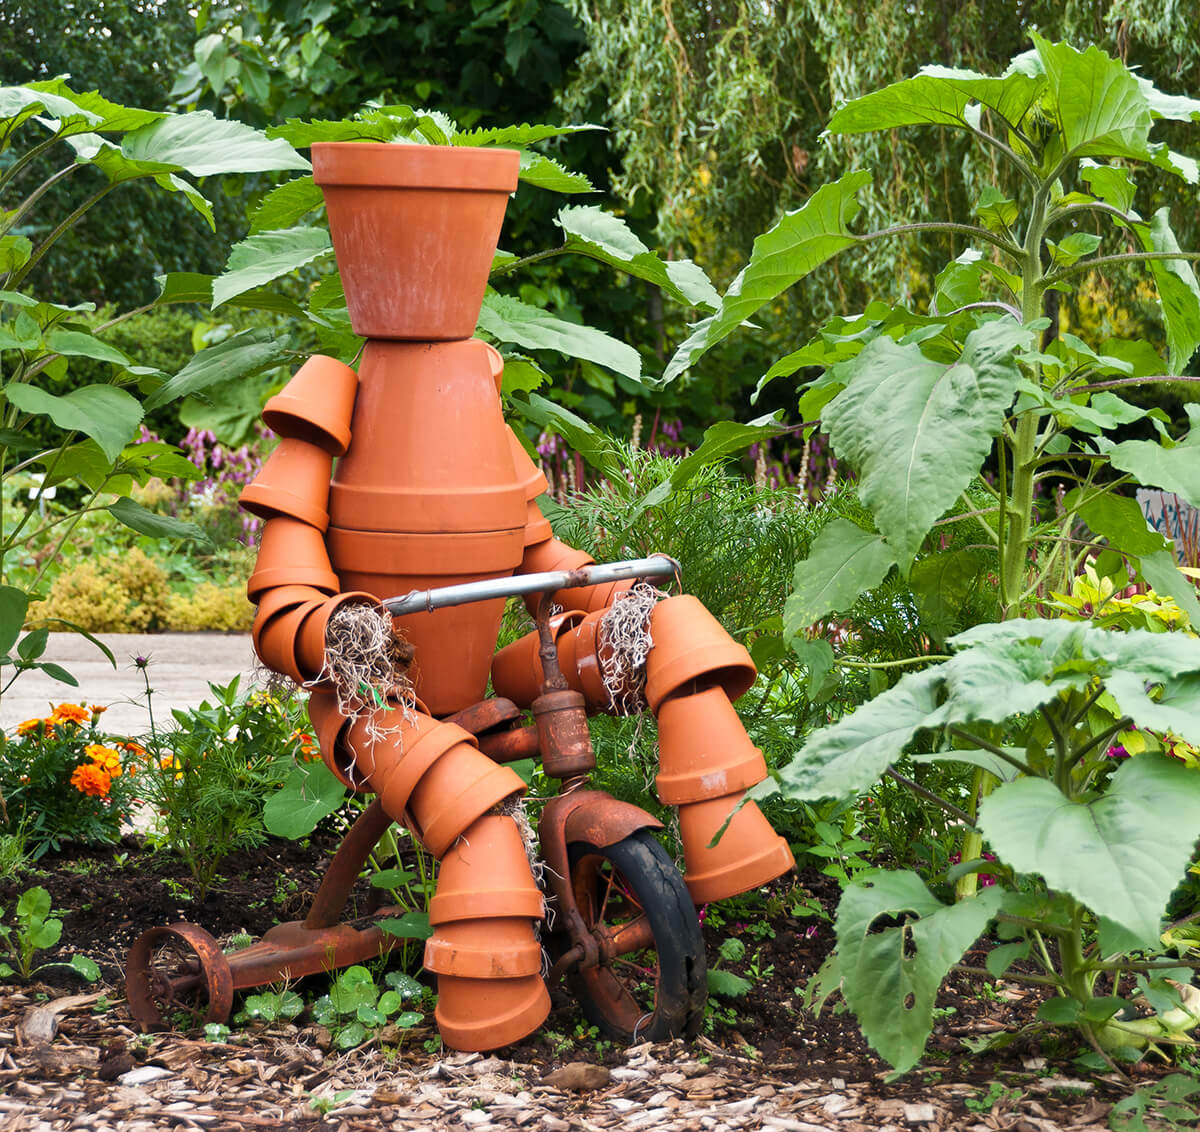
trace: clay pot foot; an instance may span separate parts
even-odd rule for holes
[[[741,799],[741,793],[681,806],[679,812],[680,830],[686,865],[685,882],[695,905],[722,900],[759,887],[794,868],[794,860],[786,839],[777,835],[753,800],[747,802],[732,819],[716,846],[710,849],[708,845]]]
[[[466,1052],[479,1052],[497,1049],[514,1043],[529,1035],[543,1023],[550,1011],[550,998],[544,982],[538,974],[517,978],[485,979],[438,975],[438,1001],[435,1017],[442,1039],[449,1048]]]

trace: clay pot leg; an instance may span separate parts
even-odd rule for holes
[[[516,1042],[536,1029],[547,1017],[551,1003],[541,975],[541,950],[532,924],[542,916],[542,897],[531,875],[521,835],[512,817],[489,815],[474,820],[442,860],[437,891],[430,905],[430,920],[436,930],[426,945],[425,966],[438,974],[439,1000],[435,1016],[442,1038],[450,1048],[466,1051],[492,1050]]]

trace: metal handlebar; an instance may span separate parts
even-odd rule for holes
[[[574,571],[552,571],[478,581],[410,593],[384,600],[382,604],[391,615],[398,616],[421,611],[430,612],[443,608],[480,601],[561,589],[597,585],[634,578],[678,578],[681,570],[679,563],[667,555],[659,554],[647,558],[587,566]]]

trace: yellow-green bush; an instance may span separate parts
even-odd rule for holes
[[[171,593],[168,604],[167,628],[173,631],[249,631],[253,622],[254,608],[247,599],[244,584],[221,586],[202,582],[191,596]]]
[[[255,609],[246,599],[244,583],[236,580],[224,586],[202,582],[191,595],[171,592],[166,571],[140,549],[134,548],[111,557],[84,560],[58,575],[46,600],[32,606],[31,618],[63,618],[91,632],[222,631],[247,631],[251,626]]]
[[[64,571],[55,579],[47,599],[32,606],[29,616],[62,618],[92,632],[143,632],[165,629],[170,594],[166,571],[139,549],[132,548],[120,554],[102,559],[87,559]]]

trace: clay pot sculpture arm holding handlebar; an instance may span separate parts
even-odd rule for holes
[[[727,898],[767,883],[795,866],[787,841],[776,835],[753,800],[744,803],[715,847],[707,846],[749,789],[767,776],[764,758],[748,737],[732,704],[752,685],[757,673],[747,650],[735,641],[694,596],[681,595],[660,600],[649,610],[644,668],[633,670],[613,653],[611,634],[620,605],[633,600],[633,579],[557,591],[553,598],[566,611],[551,623],[558,642],[559,664],[570,686],[586,696],[589,711],[620,712],[646,704],[658,719],[661,763],[655,786],[661,803],[678,806],[686,866],[685,881],[696,905]],[[535,501],[546,488],[546,480],[514,436],[514,455],[527,497],[526,547],[518,573],[573,570],[593,563],[592,557],[554,538]],[[498,652],[491,667],[495,692],[526,708],[539,693],[542,677],[536,632]],[[536,605],[538,594],[525,600]]]

